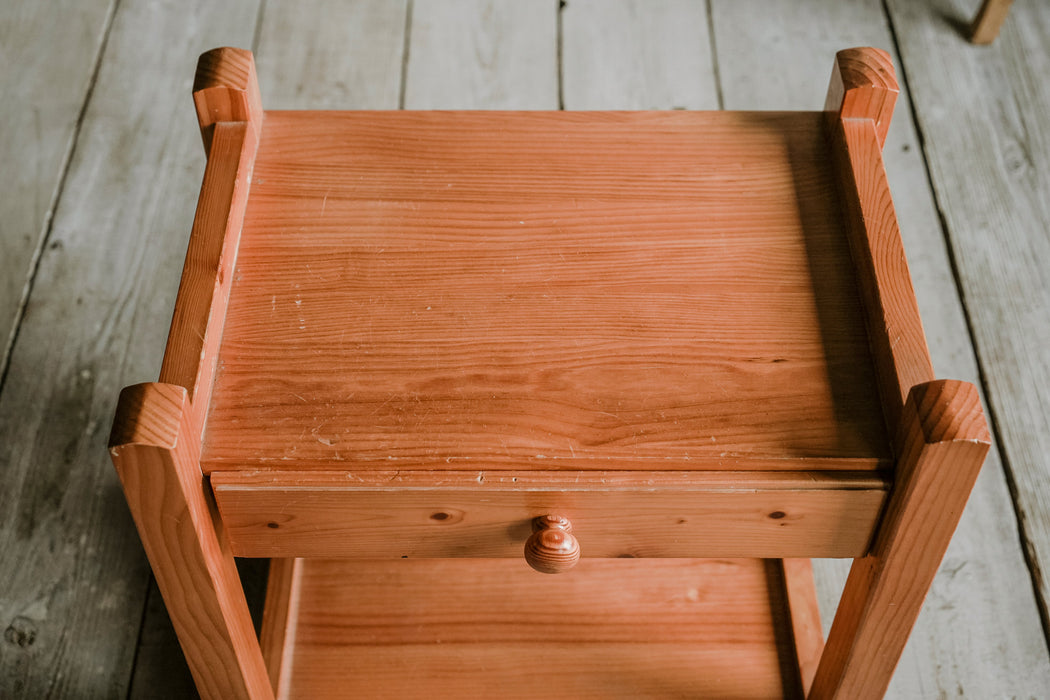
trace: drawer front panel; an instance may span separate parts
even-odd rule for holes
[[[212,485],[227,535],[237,556],[258,557],[391,558],[520,557],[534,517],[553,513],[570,519],[584,557],[857,557],[866,553],[887,492],[886,481],[868,474],[788,473],[728,474],[724,472],[492,473],[479,472],[433,473],[259,472],[215,472]]]

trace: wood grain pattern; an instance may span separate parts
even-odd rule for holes
[[[885,51],[868,48],[843,50],[837,54],[825,107],[831,116],[829,126],[838,169],[848,233],[858,282],[864,302],[871,344],[887,425],[898,425],[901,408],[911,387],[933,379],[934,375],[881,155],[898,91],[891,58]]]
[[[545,577],[519,561],[450,560],[379,562],[305,560],[290,698],[365,697],[415,697],[423,687],[430,698],[511,698],[564,697],[581,698],[700,697],[736,698],[797,697],[793,678],[783,672],[785,658],[792,663],[790,646],[782,642],[787,621],[777,617],[771,602],[769,567],[761,560],[582,561],[570,574]],[[747,669],[746,673],[728,673],[729,669]]]
[[[850,243],[853,252],[858,283],[861,288],[887,425],[896,425],[910,387],[933,380],[934,375],[882,159],[875,123],[869,119],[842,119],[831,126],[842,183],[843,200]]]
[[[836,55],[824,110],[836,113],[842,119],[867,119],[873,121],[880,148],[884,145],[890,125],[899,90],[891,57],[885,50],[867,47],[840,50]]]
[[[248,50],[231,47],[221,47],[203,53],[199,58],[193,86],[193,97],[206,152],[210,153],[213,130],[216,124],[227,122],[247,122],[256,143],[260,135],[264,116],[253,55]]]
[[[882,698],[990,446],[990,438],[976,387],[966,382],[942,380],[913,387],[901,417],[902,449],[893,492],[870,555],[854,562],[812,686],[810,698]]]
[[[214,362],[230,288],[229,279],[233,272],[263,114],[252,53],[247,50],[225,47],[205,52],[199,59],[194,81],[193,96],[209,162],[204,178],[161,373],[161,381],[185,387],[194,406],[195,422],[203,429],[203,417],[209,399]],[[194,401],[200,391],[204,395]]]
[[[996,692],[1011,693],[1024,696],[1037,694],[1037,690],[1048,686],[1045,674],[1040,675],[1040,669],[1045,667],[1045,650],[1038,639],[1033,646],[1031,635],[1027,633],[1021,634],[1016,615],[1010,616],[999,613],[1005,608],[997,607],[959,595],[959,588],[976,577],[975,568],[984,571],[992,569],[1015,572],[1023,577],[1024,572],[1022,567],[1011,568],[1013,564],[1003,563],[999,558],[988,556],[971,556],[978,548],[970,538],[964,538],[963,549],[959,551],[959,558],[954,562],[946,561],[948,571],[942,574],[945,587],[941,606],[945,615],[960,617],[949,609],[966,609],[968,613],[967,618],[973,620],[970,629],[980,630],[981,634],[938,634],[943,643],[943,648],[951,649],[954,645],[967,649],[984,639],[988,639],[987,648],[992,650],[984,654],[979,651],[980,647],[973,646],[977,650],[972,659],[985,659],[983,664],[967,664],[965,658],[955,661],[953,666],[925,660],[918,662],[931,669],[937,684],[931,683],[923,687],[955,692],[956,677],[954,669],[967,665],[976,669],[999,668],[999,673],[994,677],[990,674],[985,686],[978,686],[994,690],[990,691],[974,690],[974,684],[967,684],[965,678],[960,677],[959,683],[966,688],[966,696],[981,697],[991,696]],[[955,136],[962,135],[967,142],[960,147],[943,147],[936,138],[927,143],[934,158],[945,158],[950,162],[962,165],[963,158],[976,160],[987,166],[989,162],[980,158],[981,148],[988,148],[1001,155],[1002,161],[992,161],[991,170],[1000,165],[1016,176],[1016,181],[1007,177],[1001,178],[974,177],[972,163],[951,171],[958,173],[958,181],[944,186],[944,190],[959,200],[975,200],[974,207],[981,211],[988,211],[986,202],[978,202],[979,197],[973,197],[973,192],[963,187],[956,187],[960,183],[976,183],[977,189],[985,188],[993,189],[1003,181],[1010,187],[997,193],[1009,204],[1011,211],[1019,212],[1012,224],[991,223],[986,226],[992,232],[1006,232],[999,236],[988,236],[984,228],[985,224],[980,224],[981,234],[975,240],[967,241],[967,250],[978,251],[971,253],[975,258],[1002,261],[997,249],[1009,244],[1011,240],[1016,243],[1021,238],[1015,234],[1020,229],[1025,228],[1025,223],[1037,219],[1022,207],[1017,206],[1017,201],[1008,201],[1010,197],[1025,191],[1019,182],[1031,175],[1031,171],[1019,166],[1012,158],[1017,153],[1015,149],[1017,145],[1012,139],[1018,139],[1022,141],[1021,149],[1030,157],[1033,149],[1038,160],[1039,155],[1038,146],[1038,128],[1039,121],[1036,119],[1026,122],[1025,116],[1030,114],[1025,106],[1031,103],[1029,96],[1022,94],[1015,98],[1011,95],[1005,100],[985,99],[992,113],[997,115],[1002,124],[993,117],[990,126],[983,124],[972,124],[968,121],[977,113],[976,122],[988,118],[981,114],[979,109],[959,109],[958,104],[950,99],[943,103],[934,102],[933,107],[924,113],[927,119],[934,121],[946,116],[950,123],[944,132],[933,132],[937,136]],[[957,37],[949,35],[949,41],[944,41],[944,32],[937,33],[943,26],[951,33],[951,29],[939,14],[946,7],[958,10],[961,6],[964,12],[970,12],[974,3],[957,2],[953,3],[909,3],[909,5],[925,7],[929,5],[938,8],[932,15],[932,21],[916,22],[902,21],[920,15],[924,11],[900,10],[904,3],[890,4],[902,19],[897,25],[905,42],[914,42],[909,50],[914,57],[909,64],[910,73],[921,82],[924,78],[929,80],[934,84],[933,91],[939,91],[940,96],[949,95],[961,97],[971,92],[986,96],[995,91],[988,89],[990,85],[984,85],[984,89],[976,90],[972,87],[974,82],[980,83],[982,79],[988,79],[991,83],[1000,82],[1005,83],[1010,79],[1020,76],[1023,82],[1030,88],[1038,89],[1039,81],[1027,79],[1029,69],[1038,76],[1038,57],[1041,53],[1038,46],[1034,46],[1030,43],[1013,53],[1008,52],[1006,60],[1002,62],[998,54],[993,56],[986,52],[976,56],[977,60],[972,62],[960,57],[957,52],[951,51],[951,40],[957,40]],[[34,657],[33,664],[38,667],[47,666],[58,670],[46,675],[55,679],[55,693],[68,692],[72,695],[78,695],[76,691],[69,688],[81,688],[85,685],[76,686],[78,682],[83,684],[101,682],[103,678],[113,678],[123,672],[110,673],[111,665],[97,661],[97,656],[93,654],[74,656],[73,650],[82,649],[87,646],[74,641],[55,644],[50,649],[58,649],[58,663],[52,666],[51,661],[55,656],[46,656]],[[41,397],[36,393],[21,392],[15,395],[22,397],[8,404],[6,414],[11,429],[7,432],[8,437],[16,436],[13,441],[8,439],[1,442],[18,445],[18,440],[25,439],[26,449],[15,448],[13,463],[20,465],[24,463],[32,465],[31,473],[38,474],[50,463],[61,466],[62,460],[58,458],[61,446],[57,446],[53,449],[40,445],[49,438],[40,433],[39,443],[30,448],[28,435],[38,435],[34,428],[35,420],[21,420],[21,413],[34,413],[37,402]],[[857,26],[878,26],[881,20],[882,4],[874,3],[878,8],[877,18],[872,22],[854,22],[843,19],[844,15],[828,5],[809,6],[809,12],[796,3],[790,3],[790,9],[792,13],[805,16],[810,20],[816,17],[831,16],[830,29],[820,20],[810,22],[822,31],[824,37],[838,37],[843,32],[854,31]],[[125,205],[115,206],[111,204],[114,198],[107,196],[97,196],[96,201],[105,202],[106,206],[95,209],[82,204],[63,207],[74,213],[67,218],[77,227],[81,227],[90,232],[92,239],[107,231],[109,219],[100,217],[100,212],[131,211],[132,207]],[[70,590],[88,591],[87,581],[92,581],[91,587],[97,586],[112,593],[119,589],[112,584],[121,580],[122,576],[110,576],[108,582],[96,583],[101,578],[90,572],[84,572],[85,566],[96,554],[86,554],[78,561],[83,562],[76,567],[78,583],[74,586],[66,582],[61,585]],[[1015,300],[1024,299],[1035,299],[1037,303],[1042,298],[1039,294],[1025,293],[1024,290],[1029,289],[1031,280],[1020,280],[1021,275],[1004,273],[999,279],[994,275],[980,275],[978,279],[985,280],[994,280],[990,284],[1004,285],[1003,279],[1007,278],[1011,289],[1011,294],[1004,294],[1003,298]],[[169,50],[166,61],[164,55],[144,61],[132,63],[125,54],[121,61],[129,67],[128,73],[132,72],[149,75],[152,82],[162,80],[158,75],[164,72],[156,68],[170,62],[171,53]],[[48,522],[49,503],[56,499],[32,499],[32,492],[28,496],[22,491],[22,502],[29,504],[24,508],[17,508],[21,513],[18,518],[28,517],[44,524]],[[93,335],[84,343],[63,343],[69,350],[69,356],[75,356],[78,365],[85,361],[84,348],[86,343],[91,343],[90,347],[106,345],[101,351],[111,356],[111,348],[122,343],[119,332],[115,343],[111,340],[101,341]],[[989,525],[981,527],[988,532],[987,541],[1002,541],[1004,549],[1017,549],[1011,545],[1016,534],[1006,533],[999,519],[993,522],[989,519],[974,521]],[[56,378],[56,386],[58,386],[58,376],[62,373],[57,371],[52,372],[54,366],[42,360],[42,366],[25,373],[27,380],[23,382],[18,380],[19,372],[17,368],[12,371],[11,382],[20,385],[32,385],[35,391],[39,382],[34,379],[42,374],[53,374]],[[36,536],[32,542],[27,542],[24,547],[32,558],[39,558],[35,555],[50,543],[63,540],[61,530],[57,536],[52,531],[41,529],[45,537]],[[142,326],[141,319],[150,315],[158,306],[162,307],[168,304],[169,299],[161,299],[160,304],[150,303],[144,308],[142,303],[135,305],[120,305],[119,314],[128,314],[140,319],[137,323]],[[151,210],[149,216],[152,220],[133,227],[135,234],[145,231],[158,232],[157,221],[162,223],[168,218],[178,218],[165,216],[167,212],[176,211],[179,207],[159,207],[159,214]],[[1022,585],[1010,585],[1011,581],[1016,584],[1016,580],[1007,578],[1006,580],[993,579],[993,590],[1000,591],[1006,590],[1016,593],[1010,596],[999,596],[1003,603],[1009,602],[1026,597],[1020,594],[1024,589],[1025,581],[1021,581]],[[22,345],[30,347],[34,353],[43,349],[46,344],[39,342],[39,333],[33,333],[33,327],[56,324],[53,316],[44,314],[45,321],[37,320],[30,324],[29,333],[37,341],[23,341]],[[1031,433],[1028,426],[1021,426],[1016,430],[1019,435],[1035,435],[1029,442],[1015,443],[1015,448],[1023,453],[1042,454],[1038,449],[1038,432]],[[166,108],[164,100],[157,100],[159,107],[156,111],[156,118],[149,120],[150,128],[142,130],[152,136],[163,131]],[[161,41],[158,34],[151,43],[161,47],[171,44],[178,44],[176,55],[186,54],[186,49],[181,35],[175,33],[174,38],[166,31]],[[788,33],[793,37],[792,41],[782,42],[785,47],[799,51],[801,44],[811,45],[811,36],[791,33],[784,30],[785,25],[779,27],[778,37]],[[75,261],[78,269],[92,269],[92,264],[83,262],[91,257],[70,251],[66,253],[54,253],[46,254],[53,259],[57,257]],[[156,254],[151,250],[149,257],[142,255],[129,238],[126,246],[122,243],[117,244],[116,249],[127,250],[126,259],[133,264],[139,260],[148,259]],[[748,24],[770,24],[773,20],[769,2],[765,4],[760,13],[753,12]],[[127,275],[119,281],[122,296],[135,296],[136,275]],[[100,610],[105,610],[103,603],[94,596],[88,597],[81,595],[77,599],[81,604],[76,607],[82,610],[87,610],[97,603]],[[78,513],[87,507],[69,503],[72,499],[64,498],[61,519],[66,523],[68,513]],[[92,495],[99,492],[89,484],[85,485],[82,481],[66,487],[67,493],[81,492]],[[737,66],[740,62],[728,60],[723,53],[721,64],[725,84],[737,85],[739,81],[727,77],[728,66]],[[1020,382],[1014,391],[1004,392],[1004,399],[1013,396],[1023,396],[1022,390],[1029,384],[1037,389],[1042,385],[1039,381]],[[1005,332],[995,328],[993,337],[1001,337],[1005,345],[1011,346],[1020,335],[1015,332]],[[100,621],[106,618],[117,618],[112,614],[105,614],[92,618],[89,612],[74,625],[81,627],[90,626],[93,621]],[[93,406],[88,417],[75,419],[79,422],[92,421],[95,414],[102,415],[107,419],[110,412],[110,406],[103,406],[97,409]],[[1025,17],[1029,18],[1026,26],[1031,25],[1027,36],[1039,36],[1039,24],[1030,20],[1031,16],[1038,16],[1038,11],[1034,10],[1030,13],[1026,12]],[[73,408],[67,411],[56,409],[42,412],[46,413],[53,428],[56,415],[59,419],[65,415],[73,416]],[[169,134],[165,133],[165,138],[151,139],[150,143],[161,145],[168,150],[174,151],[179,149],[173,146]],[[56,391],[50,400],[56,405],[66,406],[69,397],[65,391]],[[80,280],[80,275],[72,275],[64,266],[59,265],[69,288],[81,285],[80,281],[69,281],[70,277]],[[895,198],[899,209],[901,204],[900,196],[901,182],[890,169],[890,181],[896,187]],[[1006,146],[996,137],[983,142],[973,134],[991,134],[1002,137],[1004,123],[1006,127]],[[924,313],[931,342],[940,334],[936,327],[931,328],[930,315],[923,306]],[[144,162],[152,162],[151,157],[152,151],[140,147],[132,148],[124,146],[126,150],[145,154],[141,157]],[[720,47],[722,51],[735,45],[731,35],[723,34],[719,37]],[[100,323],[97,318],[84,314],[87,318],[82,323],[84,329],[95,329]],[[52,607],[49,616],[51,620],[68,619],[69,615],[62,613],[57,605]],[[74,170],[91,171],[98,167],[98,162],[88,158],[83,166],[75,166]],[[1039,360],[1035,353],[1031,352],[1032,346],[1021,348],[1033,366],[1038,366]],[[989,509],[1006,513],[1010,504],[1003,502],[989,502]],[[959,216],[960,207],[958,202],[954,202],[945,208],[948,217]],[[908,248],[913,270],[918,278],[920,275],[913,251],[906,237],[905,243]],[[73,524],[64,524],[64,528],[72,533],[83,529],[82,520],[77,518]],[[987,238],[989,250],[995,251],[995,255],[990,256],[983,250],[978,250],[978,246],[972,244],[979,243],[981,238]],[[97,139],[88,139],[89,147],[87,151],[89,155],[100,150],[97,146],[91,147],[91,143],[105,143],[105,138]],[[968,354],[968,341],[964,340],[958,342],[956,352],[960,355]],[[1009,635],[1008,642],[1013,646],[995,645],[991,638],[996,637],[1000,638],[1005,634]],[[126,144],[126,132],[112,134],[111,138]],[[85,384],[92,386],[91,382],[78,382],[76,391],[80,395],[84,395]],[[772,106],[782,108],[790,106],[788,102],[775,100],[768,103]],[[749,52],[756,53],[754,44],[737,40],[735,43],[744,45]],[[131,364],[142,365],[147,354],[139,351],[140,359],[135,361],[133,353]],[[58,481],[46,478],[34,477],[33,482],[45,484]],[[1038,518],[1038,510],[1026,509],[1026,518]],[[1031,237],[1021,247],[1038,244],[1039,238]],[[1037,334],[1042,326],[1037,322],[1028,324]],[[108,243],[104,246],[93,240],[92,245],[109,250],[113,249]],[[71,297],[63,312],[74,310],[73,301]],[[772,61],[765,65],[776,65],[782,68],[790,63]],[[117,635],[96,632],[98,638],[112,638]],[[49,595],[48,591],[40,591],[38,600],[46,600]],[[33,595],[37,595],[35,582],[32,586],[23,586],[19,589],[16,585],[16,590],[33,588]],[[28,580],[41,581],[46,579],[34,571],[36,579],[28,579],[23,575],[23,579]],[[13,549],[6,543],[3,549],[6,558]],[[143,198],[143,208],[152,206],[150,198]],[[857,41],[836,42],[837,46],[861,43]],[[151,285],[155,279],[147,271],[144,276]],[[153,371],[148,367],[152,361],[145,360],[147,370],[144,374],[152,375]],[[106,529],[115,533],[120,529],[114,525],[107,525]],[[970,301],[983,298],[977,293],[970,293]],[[94,390],[97,396],[107,393],[103,387]],[[842,3],[841,7],[862,5],[865,3]],[[136,3],[128,2],[122,5],[135,10]],[[797,87],[789,80],[782,81],[793,90]],[[814,103],[810,100],[802,103],[801,107],[808,108]],[[937,359],[934,348],[935,362],[942,373],[944,369]],[[74,541],[65,537],[67,551]],[[69,373],[70,378],[75,378],[79,366]],[[907,236],[908,225],[902,216],[902,226],[906,229],[905,234]],[[92,551],[93,545],[80,549],[86,553]],[[17,489],[11,489],[12,497],[19,498]],[[122,691],[118,688],[111,693],[116,696],[122,695]],[[1038,253],[1031,256],[1034,262],[1042,258]],[[1042,502],[1037,498],[1038,490],[1033,497],[1036,505]],[[125,372],[133,375],[136,371],[141,372],[141,366],[139,370],[131,369]],[[1010,605],[1010,610],[1015,612],[1022,607]],[[783,69],[778,72],[778,77],[787,74],[787,70]],[[166,172],[175,172],[179,166],[174,168],[162,169]],[[935,227],[926,228],[916,227],[925,231],[935,231]],[[169,191],[166,186],[167,182],[152,187],[165,187],[165,192]],[[159,313],[166,317],[168,309],[160,309]],[[973,515],[973,503],[967,509],[968,514]],[[1021,131],[1015,132],[1008,132],[1012,125]],[[110,313],[108,307],[105,324],[109,323]],[[983,221],[980,215],[972,217],[974,221]],[[138,193],[142,191],[143,187],[134,187],[134,191]],[[113,559],[105,558],[106,566],[110,565]],[[19,562],[31,562],[31,558],[22,558]],[[965,562],[965,568],[958,573],[958,567]],[[1041,172],[1038,164],[1033,168],[1036,173]],[[45,302],[52,298],[45,294],[42,298]],[[953,375],[961,373],[953,370],[945,374]],[[134,116],[127,116],[127,122],[134,121]],[[1041,413],[1033,411],[1030,415],[1038,417]],[[14,656],[7,653],[5,663]],[[310,21],[309,16],[300,20],[305,23]],[[112,382],[117,380],[102,378],[103,383],[107,381]],[[43,644],[38,644],[34,653],[39,651]],[[978,676],[982,670],[976,670],[972,676]],[[171,21],[165,25],[165,29],[176,22]],[[107,119],[111,125],[120,121]],[[114,154],[113,161],[123,161]],[[134,197],[125,197],[126,202],[131,202]],[[180,242],[175,248],[179,248],[179,254],[183,246]],[[167,198],[172,199],[177,195],[166,194]],[[1035,109],[1032,113],[1039,114],[1043,110]],[[141,337],[136,337],[136,344],[142,342]],[[112,359],[115,364],[126,360]],[[61,241],[68,245],[68,239],[63,237]],[[736,5],[745,5],[737,0],[733,0]],[[1012,426],[1017,421],[1004,421]],[[272,2],[267,14],[275,7]],[[715,26],[719,28],[720,24],[716,17]],[[919,148],[913,148],[912,153],[918,153]],[[1035,177],[1034,181],[1037,187],[1040,181]],[[71,192],[76,193],[79,189],[72,187]],[[105,100],[101,100],[104,106],[110,103]],[[164,281],[158,280],[158,286],[162,286]],[[219,25],[209,21],[208,26]],[[10,679],[6,672],[0,675]],[[95,187],[98,192],[103,191],[101,187]],[[178,225],[172,225],[171,229],[178,229]],[[97,179],[106,182],[105,176]],[[150,97],[145,90],[138,90],[143,93]],[[909,189],[906,179],[904,189]],[[123,593],[113,593],[119,598]],[[1018,71],[1018,66],[1024,66],[1023,70]],[[173,261],[172,268],[177,265],[177,261]],[[112,511],[112,507],[100,509]],[[1034,621],[1036,616],[1032,615],[1030,621]],[[975,617],[986,621],[980,623]],[[993,357],[998,358],[998,354],[993,352]],[[0,509],[10,513],[11,509]],[[966,376],[976,376],[975,372],[971,375],[967,373]],[[85,690],[78,694],[87,695]],[[82,315],[78,310],[77,319]],[[756,75],[761,75],[761,71],[756,71]],[[915,697],[915,693],[905,697]],[[799,76],[806,72],[798,71]],[[966,352],[961,351],[963,347],[967,348]],[[307,50],[313,52],[313,46]],[[1021,195],[1021,199],[1030,195]],[[1032,663],[1033,659],[1041,663]],[[912,230],[917,230],[913,223]],[[157,265],[163,270],[164,265]],[[35,377],[32,382],[28,377]],[[86,599],[89,604],[82,604]],[[89,662],[82,662],[85,657]],[[22,566],[12,568],[24,569]],[[80,200],[71,197],[75,202]],[[212,29],[213,33],[220,30]],[[985,61],[984,66],[979,61]],[[729,3],[722,3],[723,7]],[[863,43],[870,43],[866,39]],[[119,680],[112,682],[119,684]],[[18,609],[12,606],[11,610]],[[41,493],[45,490],[42,486]],[[1037,474],[1041,471],[1035,470]]]
[[[287,697],[290,682],[294,643],[300,605],[300,596],[303,566],[302,560],[287,558],[271,559],[259,643],[275,697],[279,699]]]
[[[231,287],[257,144],[251,126],[245,122],[216,122],[210,126],[211,148],[202,186],[160,374],[160,382],[186,387],[191,402],[192,420],[199,435],[204,429],[205,417],[211,393],[218,349]]]
[[[232,554],[216,530],[198,464],[199,446],[186,389],[168,384],[140,384],[123,390],[110,440],[111,454],[145,550],[202,698],[264,700],[273,696]]]
[[[567,572],[577,564],[581,555],[580,543],[572,533],[573,528],[569,519],[556,515],[547,515],[532,519],[533,534],[525,541],[524,554],[526,562],[535,570],[541,573],[556,574]]]
[[[902,641],[902,643],[903,643],[903,642]]]
[[[796,99],[805,93],[796,86],[822,70],[827,55],[850,42],[841,42],[821,55],[821,63],[811,70],[797,66],[797,57],[804,53],[796,43],[787,44],[788,56],[765,62],[750,63],[761,51],[780,48],[785,18],[777,17],[780,8],[771,8],[768,2],[758,7],[741,7],[747,3],[712,4],[707,10],[717,16],[706,17],[700,5],[673,2],[643,3],[626,2],[602,3],[577,0],[563,9],[563,95],[566,108],[635,109],[682,106],[711,109],[719,107],[724,94],[733,109],[810,108],[814,105]],[[786,596],[791,613],[801,680],[807,690],[823,647],[810,560],[783,560]],[[771,38],[741,42],[738,32],[754,28],[761,29],[777,27]],[[806,28],[813,28],[833,9],[823,7],[800,12],[807,17]],[[750,81],[761,80],[770,64],[780,66],[777,80],[750,86]],[[718,76],[714,69],[713,35],[708,36],[709,22],[714,34],[719,34]],[[688,40],[671,39],[683,32],[690,34]],[[729,11],[740,11],[740,17],[723,17]],[[799,11],[792,7],[788,15]]]
[[[293,464],[298,468],[569,469],[864,469],[885,466],[888,452],[867,346],[838,209],[821,113],[782,114],[656,113],[302,113],[269,113],[255,171],[202,460],[207,471]]]
[[[974,18],[970,30],[970,41],[975,44],[990,44],[998,37],[1001,27],[1009,13],[1013,0],[983,0],[982,4]]]
[[[983,698],[1000,696],[1037,697],[1050,685],[1050,665],[1011,500],[997,450],[990,451],[929,594],[885,697],[900,700],[939,695]],[[881,0],[829,4],[821,0],[713,0],[711,13],[726,109],[810,109],[825,96],[829,58],[844,46],[895,46]],[[980,376],[924,159],[924,150],[931,148],[930,133],[924,143],[917,134],[908,93],[902,89],[882,155],[936,375],[976,381]],[[962,59],[969,50],[931,2],[894,5],[896,36],[911,39],[904,61],[894,55],[894,63],[906,70],[913,89],[917,79],[928,80],[948,102],[973,97],[971,106],[930,111],[945,116],[942,134],[953,135],[961,122],[953,113],[974,114],[988,106],[986,84],[974,95],[974,76],[985,74],[995,57],[981,51]],[[821,559],[813,562],[826,634],[849,571],[850,560]],[[954,155],[952,197],[961,185],[985,183],[969,162],[977,144],[987,149],[983,158],[1003,152],[982,140],[960,140],[948,149],[938,146],[934,156]],[[976,3],[956,2],[950,13],[962,19],[975,9]],[[1047,52],[1034,42],[1024,47],[1026,57]],[[943,213],[952,218],[960,202],[955,202]],[[769,79],[768,66],[777,66],[776,79]],[[975,134],[988,127],[975,125],[965,132]],[[1016,72],[1001,68],[1002,79]],[[1019,96],[1016,105],[1030,102]],[[1018,230],[1016,225],[997,230]]]
[[[397,108],[406,23],[404,3],[381,0],[347,3],[340,0],[305,0],[294,3],[267,3],[259,28],[255,26],[256,9],[237,31],[224,26],[202,50],[223,42],[234,42],[244,46],[251,45],[253,28],[258,36],[254,53],[261,92],[268,107],[280,109],[313,108]],[[152,658],[163,658],[164,651],[158,647],[151,658],[140,652],[136,657],[136,682],[132,689],[131,700],[157,700],[158,685],[149,683],[150,670],[155,670],[160,678],[169,677],[163,691],[173,700],[185,700],[186,694],[167,668],[145,668]],[[180,45],[177,50],[186,63],[168,85],[176,85],[193,71],[193,52]],[[180,89],[173,121],[189,130],[193,120],[186,113],[185,95]],[[168,234],[179,257],[185,255],[185,235],[190,222],[186,221],[182,229]],[[168,630],[168,655],[182,656],[177,640],[165,618]],[[192,214],[193,192],[178,201],[179,207]],[[167,308],[157,309],[165,322],[169,318],[171,299],[160,295]],[[194,186],[199,186],[201,167],[182,168],[195,179]],[[179,263],[174,255],[168,264],[177,275]],[[187,669],[179,680],[192,687]],[[152,366],[139,378],[155,376],[156,369]],[[172,293],[179,281],[176,275],[171,281]],[[186,19],[200,14],[182,12]],[[142,292],[139,298],[152,298]],[[187,153],[197,156],[196,148]]]
[[[214,472],[211,481],[235,555],[264,557],[331,556],[363,558],[420,557],[520,557],[532,518],[557,512],[570,518],[590,557],[781,556],[861,556],[866,550],[885,496],[886,484],[876,476],[830,472],[775,473],[633,472],[373,472]]]
[[[221,47],[204,53],[198,61],[193,96],[208,158],[161,371],[161,381],[186,389],[186,420],[195,445],[193,460],[199,460],[199,437],[203,432],[217,353],[234,268],[246,201],[263,116],[251,52]],[[200,665],[211,651],[211,641],[200,635],[207,634],[182,621],[173,621],[201,694],[228,692],[222,682],[210,688],[202,687],[200,677],[213,671]],[[235,692],[249,694],[258,680],[251,678],[260,657],[253,639],[227,650],[238,664],[247,664],[248,684]],[[238,577],[223,585],[236,587],[235,593],[219,593],[234,599],[220,604],[241,605],[245,597]],[[172,588],[171,583],[160,586],[166,600]],[[154,572],[159,581],[173,572]],[[243,621],[234,622],[235,635]],[[199,461],[192,468],[199,473]]]
[[[821,620],[811,560],[807,558],[789,558],[781,560],[787,606],[791,622],[792,636],[801,684],[805,695],[809,693],[824,647]]]

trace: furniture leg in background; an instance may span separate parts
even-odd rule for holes
[[[1007,16],[1013,0],[983,0],[982,5],[972,23],[970,29],[971,34],[970,39],[972,43],[984,45],[992,43],[998,35],[1001,27]]]

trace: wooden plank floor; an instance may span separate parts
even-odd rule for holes
[[[937,374],[980,383],[997,440],[891,686],[889,698],[1045,697],[1050,681],[1046,633],[1050,595],[1050,386],[1050,151],[1050,3],[1016,2],[995,45],[974,48],[960,34],[979,0],[534,0],[249,0],[173,3],[132,0],[53,3],[11,0],[0,11],[0,80],[4,198],[0,202],[0,638],[0,698],[186,698],[193,691],[103,445],[120,386],[156,378],[204,162],[189,94],[196,55],[211,46],[236,45],[255,49],[264,102],[268,108],[819,109],[835,49],[868,44],[892,51],[904,89],[886,149],[888,170]],[[829,622],[845,568],[837,560],[817,567],[826,626]]]

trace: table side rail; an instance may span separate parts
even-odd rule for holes
[[[870,120],[842,119],[833,128],[832,139],[840,172],[848,234],[868,319],[870,341],[889,427],[896,426],[906,397],[912,387],[935,379],[897,221],[874,125]]]
[[[248,122],[219,122],[212,127],[209,155],[161,369],[160,383],[181,386],[187,390],[195,436],[202,436],[208,407],[237,254],[257,147],[257,137]]]

